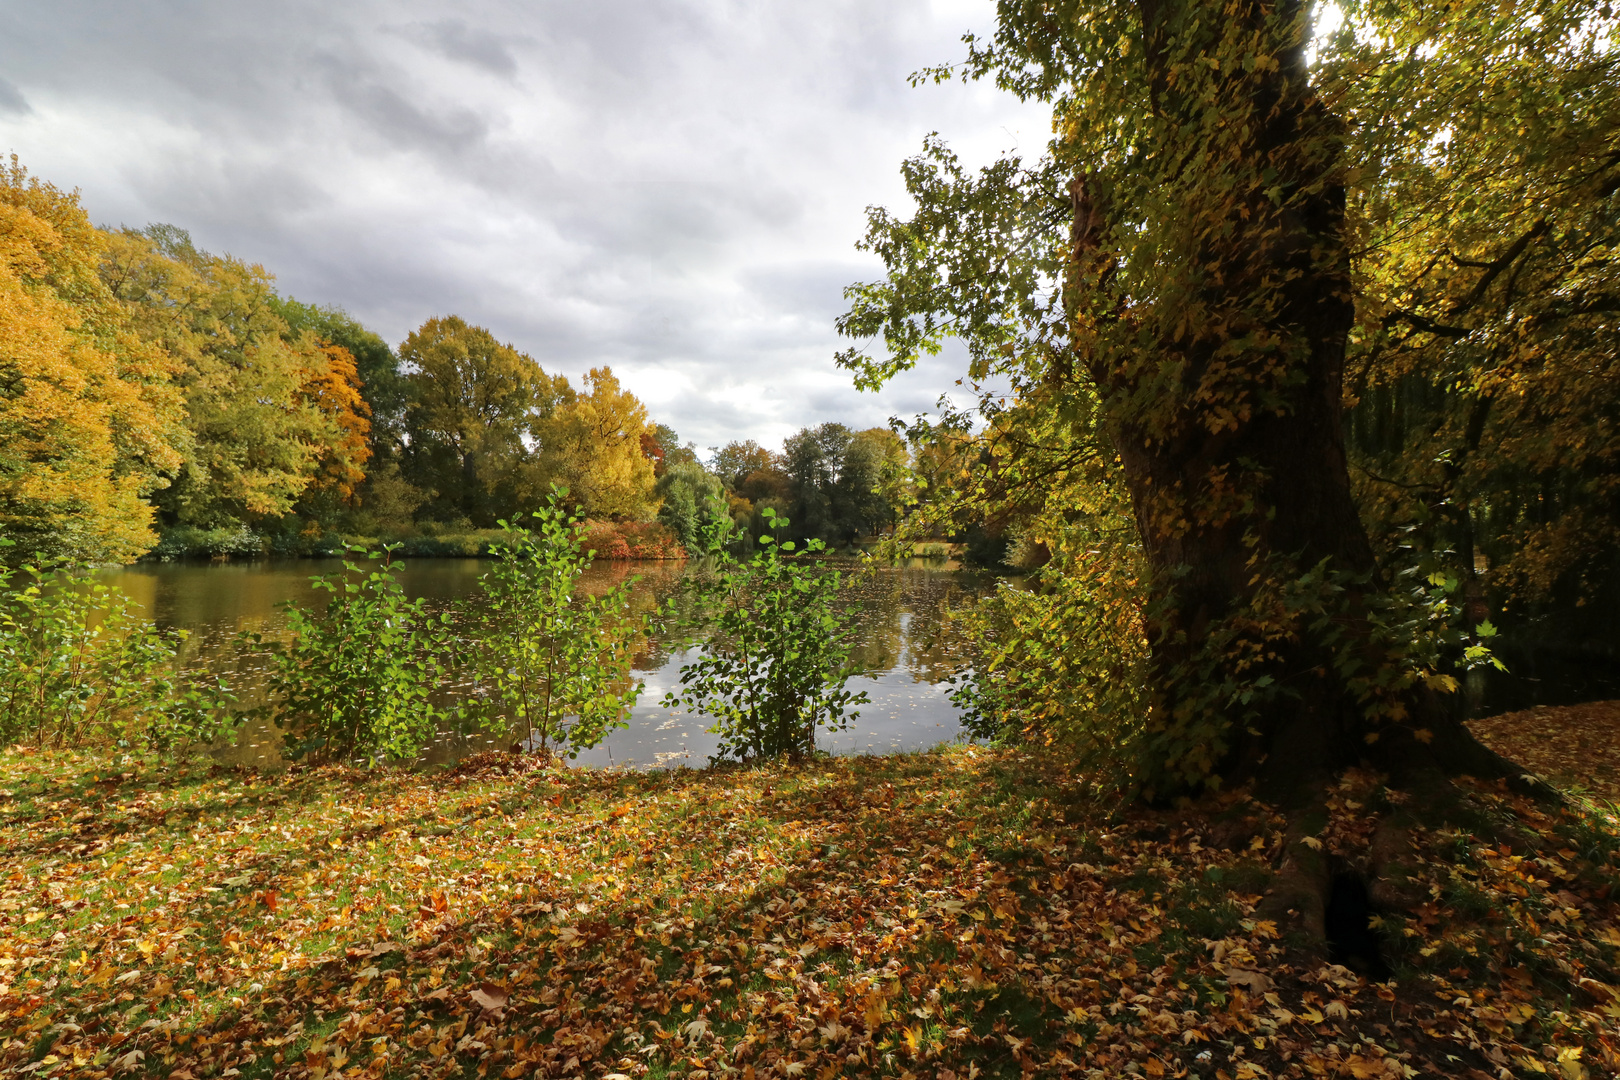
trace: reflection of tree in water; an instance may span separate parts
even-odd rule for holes
[[[635,646],[632,669],[642,672],[655,671],[668,661],[671,651],[665,636],[659,633],[659,610],[673,597],[679,598],[681,583],[688,571],[686,562],[678,560],[637,562],[598,560],[589,566],[577,585],[585,594],[598,596],[632,578],[638,579],[631,593],[631,616],[647,616],[650,632]]]
[[[843,600],[854,615],[857,640],[850,657],[862,672],[877,674],[903,668],[918,682],[937,683],[960,669],[968,660],[967,644],[951,614],[995,589],[995,577],[967,572],[943,573],[933,570],[906,568],[883,568],[855,577]]]

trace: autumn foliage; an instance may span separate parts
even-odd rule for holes
[[[14,856],[0,885],[0,1067],[90,1076],[266,1071],[311,1080],[344,1072],[511,1075],[1016,1077],[1034,1075],[1387,1078],[1612,1075],[1620,1066],[1613,1021],[1620,997],[1620,872],[1613,821],[1586,808],[1539,808],[1493,785],[1469,785],[1423,829],[1408,825],[1419,807],[1356,775],[1335,788],[1308,831],[1242,795],[1178,811],[1111,813],[1064,764],[1045,754],[962,748],[928,756],[832,759],[801,766],[641,774],[548,768],[529,756],[487,754],[443,775],[302,769],[284,777],[214,767],[157,775],[106,758],[8,751],[0,759],[0,839]],[[1377,894],[1390,983],[1365,979],[1366,955],[1329,959],[1297,947],[1262,907],[1276,859],[1289,845],[1401,868],[1399,888]]]
[[[169,355],[139,339],[128,316],[97,276],[106,241],[87,219],[75,196],[28,176],[13,156],[10,167],[0,168],[0,439],[0,528],[17,540],[25,555],[37,550],[59,557],[131,559],[152,546],[154,509],[146,499],[180,463],[184,441],[179,397],[169,380],[175,367]]]

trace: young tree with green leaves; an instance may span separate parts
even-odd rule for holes
[[[814,753],[816,729],[840,730],[860,714],[850,709],[868,701],[866,694],[848,691],[848,617],[834,605],[843,577],[814,560],[826,547],[818,538],[806,542],[801,556],[794,542],[775,538],[791,524],[768,507],[763,513],[768,531],[759,538],[759,548],[747,563],[739,563],[722,551],[729,530],[720,524],[710,534],[708,547],[718,562],[704,588],[708,601],[718,609],[701,657],[681,668],[680,687],[666,695],[665,706],[685,706],[717,720],[712,730],[721,736],[719,756],[753,760],[787,756],[798,758]]]
[[[329,594],[324,608],[306,609],[295,604],[287,605],[288,642],[268,643],[271,716],[282,729],[286,756],[331,761],[363,760],[372,763],[413,758],[444,730],[459,728],[469,718],[463,706],[444,706],[434,696],[460,662],[463,649],[448,613],[431,613],[424,598],[407,599],[391,549],[366,553],[367,564],[345,559],[341,571],[311,578],[315,588]],[[257,647],[267,646],[257,634],[247,636]]]
[[[481,578],[481,635],[477,666],[500,704],[508,724],[522,731],[525,743],[544,753],[554,750],[571,758],[601,742],[612,729],[623,727],[643,685],[631,675],[631,661],[648,628],[646,617],[632,613],[631,595],[636,577],[597,595],[582,589],[581,577],[595,552],[581,551],[578,533],[581,516],[568,510],[568,489],[554,486],[545,507],[533,513],[529,527],[501,522],[507,539],[493,550],[496,565]]]

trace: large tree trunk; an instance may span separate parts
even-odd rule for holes
[[[1213,109],[1243,128],[1227,145],[1232,174],[1245,179],[1222,196],[1220,229],[1194,227],[1211,205],[1189,205],[1182,267],[1193,308],[1210,316],[1187,328],[1166,311],[1153,313],[1154,355],[1091,367],[1114,418],[1113,429],[1153,579],[1153,603],[1148,613],[1154,734],[1171,757],[1215,744],[1214,773],[1229,779],[1258,778],[1271,795],[1306,797],[1332,772],[1365,759],[1382,768],[1497,772],[1502,763],[1470,737],[1449,699],[1420,682],[1368,691],[1340,661],[1353,655],[1364,674],[1399,663],[1367,616],[1386,587],[1351,496],[1341,424],[1341,379],[1354,314],[1346,236],[1344,164],[1336,120],[1312,92],[1303,54],[1308,21],[1298,0],[1230,5],[1205,28],[1188,27],[1203,6],[1176,0],[1138,0],[1161,131],[1208,132]],[[1174,71],[1176,43],[1206,42],[1209,59],[1231,66],[1231,42],[1240,38],[1269,50],[1277,66],[1215,80],[1225,100]],[[1285,599],[1292,585],[1321,565],[1342,588],[1325,613],[1297,610]],[[1097,219],[1083,179],[1075,184],[1074,251],[1086,251]],[[1178,365],[1174,381],[1144,408],[1144,388],[1168,363]]]

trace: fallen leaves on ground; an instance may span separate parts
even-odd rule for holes
[[[1568,706],[1540,706],[1474,721],[1469,725],[1485,744],[1534,773],[1565,787],[1574,786],[1610,801],[1620,801],[1620,701],[1601,701]]]
[[[1620,1072],[1620,921],[1613,822],[1581,809],[1549,811],[1493,785],[1468,787],[1443,828],[1400,834],[1401,909],[1382,916],[1397,981],[1379,985],[1303,951],[1257,910],[1286,839],[1284,818],[1239,795],[1173,813],[1099,807],[1059,761],[1021,751],[956,748],[933,754],[649,774],[558,769],[515,755],[484,755],[447,774],[310,770],[278,775],[203,767],[168,774],[89,755],[0,753],[0,1071],[31,1076],[466,1076],[915,1077],[1076,1076],[1103,1077],[1590,1077]],[[1332,795],[1311,839],[1340,860],[1390,859],[1388,823],[1406,811],[1369,777],[1352,775]],[[1511,821],[1530,840],[1518,851],[1497,845],[1493,823]]]

